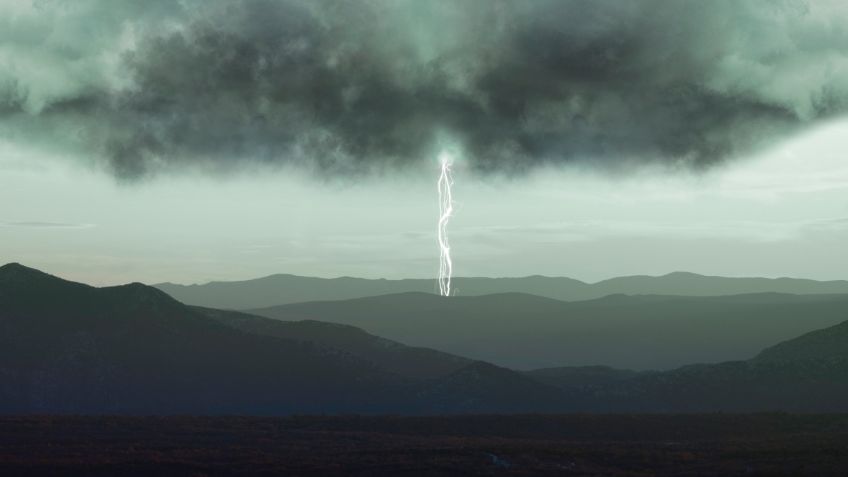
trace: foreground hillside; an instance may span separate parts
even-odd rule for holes
[[[750,412],[763,411],[848,412],[848,320],[838,325],[809,333],[768,348],[750,360],[708,364],[691,365],[664,372],[633,372],[601,367],[553,368],[532,371],[525,374],[537,380],[560,388],[569,395],[581,397],[583,409],[596,411],[697,412]]]
[[[848,322],[808,333],[768,348],[750,360],[685,366],[667,371],[628,371],[599,366],[550,368],[521,372],[431,349],[409,346],[368,333],[356,327],[313,321],[286,322],[237,312],[185,306],[157,289],[138,284],[101,288],[70,282],[15,264],[0,267],[0,414],[60,413],[65,414],[232,414],[283,415],[308,413],[431,414],[546,412],[664,412],[765,411],[848,412]],[[527,326],[540,310],[528,306],[542,301],[554,308],[564,303],[521,294],[497,295],[500,309],[531,310],[517,315],[480,314],[456,315],[457,319],[473,319],[481,330],[509,328],[519,316]],[[437,322],[445,317],[426,303],[452,304],[464,301],[411,293],[394,312],[408,321],[398,321],[399,328],[417,329],[412,318]],[[821,313],[821,297],[774,297],[771,301],[804,317]],[[483,333],[477,337],[495,352],[510,353],[509,343],[502,346]],[[759,296],[737,296],[726,299],[760,310]],[[636,337],[635,328],[617,330],[624,339]],[[666,298],[642,297],[649,302],[665,303]],[[726,334],[738,326],[728,321]],[[650,348],[640,352],[650,357]]]
[[[353,325],[380,336],[412,345],[432,348],[517,369],[545,368],[566,365],[604,365],[621,368],[646,369],[670,369],[689,364],[749,359],[767,347],[810,331],[831,326],[848,319],[848,295],[797,295],[763,294],[710,297],[640,296],[617,295],[583,302],[564,302],[531,295],[514,293],[475,297],[440,297],[432,294],[409,293],[348,300],[302,303],[256,310],[250,313],[285,320],[312,319]]]
[[[258,414],[368,412],[499,412],[557,408],[563,403],[557,389],[514,372],[429,350],[411,348],[344,326],[309,322],[284,324],[263,318],[187,307],[158,290],[139,284],[101,288],[70,282],[14,263],[0,267],[0,413],[219,414],[223,413]]]
[[[106,476],[265,475],[332,476],[426,476],[455,475],[478,476],[746,476],[843,476],[848,465],[848,417],[844,415],[789,415],[784,414],[712,415],[535,415],[402,418],[396,417],[194,418],[42,417],[0,418],[0,475]]]
[[[537,276],[510,278],[457,277],[453,279],[453,288],[458,296],[475,296],[505,293],[525,293],[565,301],[591,300],[614,294],[643,295],[706,296],[764,293],[805,294],[848,294],[848,281],[821,281],[787,278],[772,279],[762,278],[739,278],[704,276],[691,273],[677,272],[658,277],[644,276],[619,277],[592,284],[569,278]],[[207,283],[198,285],[184,285],[165,283],[154,285],[185,304],[216,308],[241,310],[310,301],[341,300],[381,295],[416,292],[423,293],[435,293],[439,290],[436,281],[429,279],[414,279],[392,280],[345,277],[329,279],[280,274],[251,280]]]

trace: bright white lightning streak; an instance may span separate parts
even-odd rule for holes
[[[453,182],[451,174],[451,170],[453,159],[450,154],[442,153],[440,157],[441,173],[437,185],[439,200],[440,212],[437,232],[440,251],[439,283],[440,295],[449,297],[451,289],[452,265],[447,230],[448,223],[453,211],[453,205],[451,189]]]

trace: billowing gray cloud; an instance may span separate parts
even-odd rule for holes
[[[120,177],[130,179],[186,168],[222,172],[264,165],[295,164],[325,175],[348,175],[406,168],[430,160],[442,141],[458,145],[472,170],[513,174],[539,165],[577,162],[614,170],[649,163],[688,168],[707,167],[759,148],[816,122],[848,110],[848,8],[839,2],[790,0],[642,0],[634,3],[615,0],[358,0],[264,0],[144,2],[110,0],[44,1],[24,6],[12,0],[0,1],[0,46],[0,133],[19,140],[51,142],[95,158]]]

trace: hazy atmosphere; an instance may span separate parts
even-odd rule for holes
[[[51,158],[27,154],[25,149],[7,146],[0,164],[0,209],[3,258],[42,267],[66,277],[98,284],[172,281],[189,283],[287,273],[330,277],[346,275],[376,278],[433,277],[437,268],[435,167],[428,173],[366,179],[344,184],[318,184],[298,173],[242,174],[222,179],[188,173],[135,184],[116,183],[111,176]],[[455,172],[457,212],[450,226],[455,273],[460,276],[516,276],[540,274],[595,280],[628,274],[662,274],[678,270],[733,276],[792,276],[825,279],[846,279],[848,256],[843,249],[848,238],[848,167],[841,152],[848,147],[848,123],[833,123],[789,141],[764,154],[707,173],[655,174],[644,170],[634,177],[614,179],[588,171],[543,171],[517,180],[481,179],[460,168]]]
[[[438,153],[447,149],[455,155],[454,214],[450,227],[455,276],[556,275],[592,281],[619,275],[662,274],[682,269],[705,274],[844,278],[848,257],[841,249],[848,235],[848,170],[842,154],[848,144],[848,123],[840,118],[848,109],[848,8],[838,1],[682,2],[318,1],[158,2],[11,0],[0,2],[0,250],[4,261],[21,261],[91,284],[170,281],[188,283],[286,273],[316,276],[433,277],[438,269],[436,240]]]
[[[0,0],[0,475],[287,475],[330,477],[377,475],[454,476],[844,476],[848,465],[848,8],[847,0]]]

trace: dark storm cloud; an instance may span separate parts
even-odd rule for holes
[[[503,1],[389,0],[244,0],[240,1],[159,3],[143,13],[135,2],[82,2],[89,7],[78,11],[62,2],[47,2],[35,17],[80,24],[67,38],[86,38],[61,49],[53,42],[27,38],[34,58],[61,64],[94,65],[93,72],[75,70],[65,87],[53,85],[22,67],[0,79],[0,113],[18,137],[63,138],[99,158],[120,178],[133,178],[186,167],[221,172],[264,164],[296,164],[325,175],[347,175],[397,169],[431,160],[439,141],[456,142],[469,166],[477,171],[515,173],[540,165],[576,162],[611,169],[649,163],[699,169],[766,145],[802,127],[843,112],[848,104],[846,10],[839,3],[790,1],[564,0]],[[100,36],[90,40],[86,28],[100,28]],[[101,61],[107,51],[116,51],[112,63]],[[58,17],[54,9],[72,8]]]

